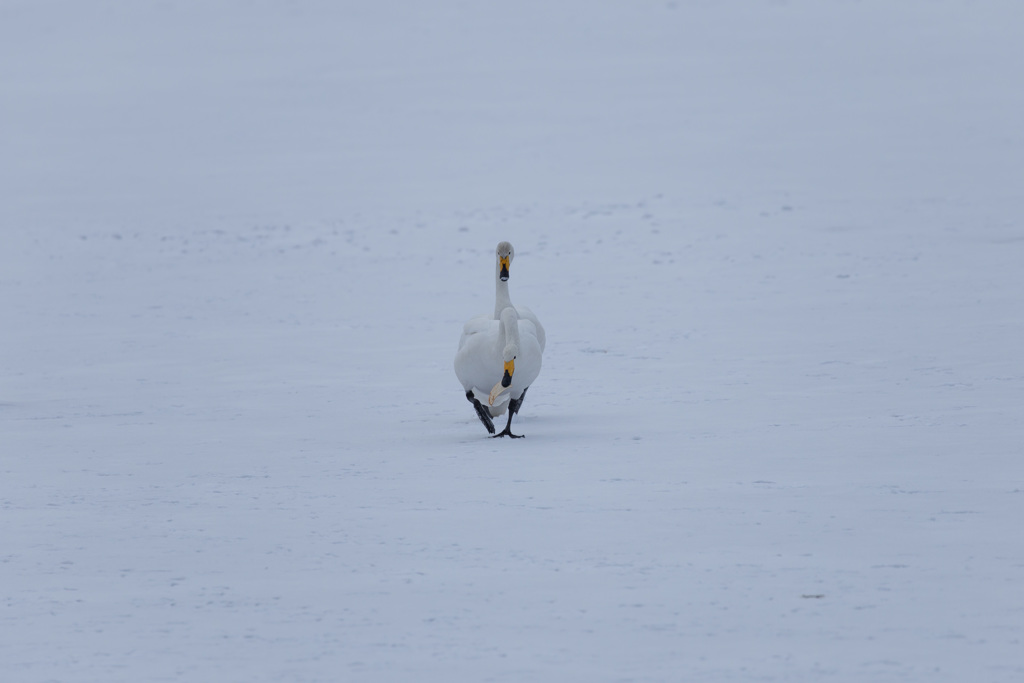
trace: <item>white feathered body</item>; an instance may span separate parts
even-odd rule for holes
[[[515,361],[515,368],[510,386],[498,396],[493,405],[488,405],[488,395],[491,387],[502,380],[504,369],[503,353],[506,343],[506,337],[501,328],[503,322],[488,315],[476,316],[465,324],[454,363],[456,375],[466,391],[473,391],[474,395],[489,411],[492,417],[504,414],[510,398],[518,399],[539,375],[545,342],[545,334],[543,328],[528,308],[515,306],[518,315],[519,346]]]

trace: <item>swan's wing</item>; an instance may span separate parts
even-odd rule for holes
[[[499,322],[486,316],[479,316],[468,321],[465,325],[454,361],[454,368],[457,376],[466,391],[472,390],[493,384],[494,351],[499,333]],[[487,392],[483,392],[483,398],[486,402]],[[479,391],[476,391],[477,397],[480,398]]]
[[[527,307],[523,306],[515,306],[521,321],[529,321],[535,326],[535,336],[539,344],[542,354],[546,344],[546,335],[544,329],[536,315]]]
[[[463,330],[459,344],[459,349],[463,348],[469,338],[475,335],[484,334],[490,332],[496,321],[486,315],[482,314],[471,319],[464,324]]]
[[[517,395],[531,385],[540,373],[542,362],[543,347],[541,343],[536,325],[528,319],[519,320],[520,343],[513,380],[513,394]]]

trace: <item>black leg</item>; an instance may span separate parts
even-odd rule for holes
[[[511,424],[513,416],[518,413],[521,406],[524,400],[527,389],[528,391],[528,386],[520,396],[519,399],[511,399],[509,404],[508,413],[508,420],[505,428],[502,432],[495,434],[492,438],[508,436],[512,438],[523,438],[524,435],[515,435],[511,433]]]
[[[473,392],[471,390],[466,392],[466,397],[473,405],[477,415],[487,430],[489,434],[494,434],[495,430],[492,420],[489,413],[480,402],[473,396]]]

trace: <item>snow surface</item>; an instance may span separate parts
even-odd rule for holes
[[[556,2],[152,2],[0,1],[0,512],[0,678],[4,681],[1024,681],[1024,360],[1024,87],[1024,6],[1014,0]],[[525,440],[487,440],[450,367],[463,321],[493,307],[493,246],[504,238],[517,247],[512,299],[534,309],[549,331],[544,368],[514,425]]]

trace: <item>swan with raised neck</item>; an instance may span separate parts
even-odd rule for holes
[[[514,251],[510,242],[500,242],[495,250],[495,309],[492,315],[486,314],[472,318],[464,326],[454,364],[456,374],[466,393],[466,397],[489,433],[496,437],[520,438],[511,432],[512,418],[519,412],[528,389],[540,373],[545,342],[544,330],[536,316],[528,308],[513,305],[509,296],[508,279]],[[504,430],[496,435],[492,418],[507,412],[508,417]],[[490,392],[483,388],[495,382]]]
[[[503,310],[513,306],[509,296],[508,281],[510,274],[510,267],[515,255],[513,246],[508,241],[501,241],[496,248],[496,268],[495,273],[496,297],[494,319],[500,319]]]

